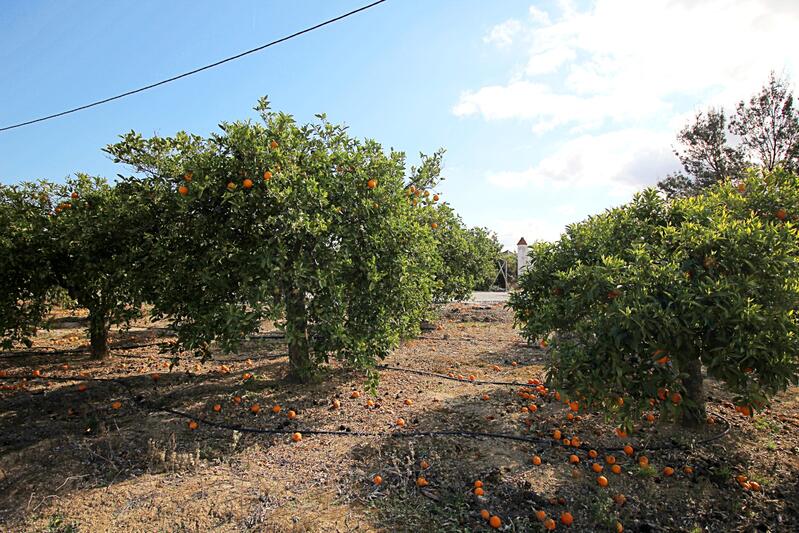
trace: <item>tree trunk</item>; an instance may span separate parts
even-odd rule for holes
[[[100,311],[90,311],[89,322],[91,358],[96,359],[105,359],[109,354],[108,343],[109,325],[106,312]]]
[[[703,385],[703,381],[700,358],[696,358],[687,364],[682,370],[688,374],[683,378],[682,383],[685,389],[687,404],[689,405],[684,405],[680,422],[683,427],[690,428],[697,428],[706,423],[705,399]]]
[[[286,307],[286,335],[288,343],[290,367],[289,378],[306,384],[313,378],[315,369],[310,357],[309,349],[305,298],[304,293],[296,288],[285,291]]]

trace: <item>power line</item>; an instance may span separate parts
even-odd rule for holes
[[[377,0],[377,1],[315,25],[260,46],[178,75],[171,77],[167,79],[94,102],[57,113],[0,128],[1,132],[40,122],[63,116],[103,104],[138,93],[181,79],[235,60],[281,43],[331,24],[376,6],[387,0]]]

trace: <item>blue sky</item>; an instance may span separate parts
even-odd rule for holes
[[[570,2],[566,1],[391,0],[371,10],[252,56],[148,92],[48,122],[0,133],[0,183],[39,178],[59,179],[78,171],[112,177],[128,169],[110,162],[100,149],[128,130],[168,135],[182,129],[203,135],[212,132],[220,121],[251,117],[257,97],[267,94],[275,107],[308,122],[319,111],[350,126],[352,133],[407,152],[411,162],[441,146],[448,151],[441,192],[469,224],[493,228],[508,247],[523,235],[529,240],[555,237],[566,224],[628,200],[635,191],[654,182],[677,165],[670,148],[677,130],[698,110],[710,105],[730,106],[757,90],[771,68],[796,79],[799,59],[790,46],[799,25],[799,7],[792,0],[678,0]],[[5,1],[0,16],[0,126],[48,114],[137,87],[242,51],[362,5],[368,1],[116,1]]]

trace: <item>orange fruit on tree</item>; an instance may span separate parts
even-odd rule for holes
[[[621,466],[617,464],[613,464],[615,465],[612,465],[611,470],[614,474],[621,474]]]
[[[524,406],[519,410],[523,413],[527,413],[529,412],[529,408],[525,406]]]
[[[569,421],[573,421],[574,419],[574,414],[571,412],[569,412],[568,414],[567,412],[566,419]]]
[[[220,412],[222,408],[223,407],[219,404],[215,404],[213,407],[213,411],[216,412]]]
[[[250,179],[248,178],[244,180],[242,184],[245,189],[251,189],[253,186],[253,181]]]
[[[495,516],[491,516],[489,520],[489,524],[492,528],[496,529],[500,528],[502,523],[500,518],[498,516],[494,515]]]
[[[273,140],[270,143],[270,147],[273,149],[277,149],[279,145],[278,145],[277,141]]]
[[[618,506],[623,506],[626,502],[626,497],[622,494],[618,494],[613,497],[613,498],[615,502]]]
[[[432,229],[436,229],[438,228],[438,224],[436,222],[432,222],[434,223],[431,223],[431,227]]]
[[[282,409],[280,405],[275,405],[272,407],[272,411],[274,414],[278,414],[281,410]]]
[[[367,185],[368,189],[375,189],[377,185],[377,179],[372,178],[367,181]]]
[[[474,381],[476,380],[476,376],[472,374],[473,375],[469,375],[468,379],[470,380],[468,381]]]
[[[296,432],[294,433],[293,433],[291,438],[293,442],[299,442],[302,440],[302,436],[301,433],[297,432]]]
[[[579,410],[579,404],[577,401],[573,401],[569,403],[569,407],[571,411],[576,412]]]
[[[615,456],[611,455],[607,455],[605,459],[607,464],[608,464],[612,465],[616,463],[616,459]]]
[[[264,181],[270,181],[272,178],[272,173],[268,170],[264,172],[263,177]]]
[[[420,467],[423,469],[427,469],[431,466],[430,465],[427,461],[423,459],[420,463]]]
[[[557,429],[553,431],[553,438],[556,440],[560,440],[562,436],[562,434],[560,430]]]
[[[634,453],[633,447],[629,445],[625,445],[623,449],[624,453],[628,456],[632,456]]]
[[[575,464],[580,462],[580,460],[578,456],[573,454],[569,456],[569,461],[571,464]]]
[[[759,483],[755,481],[750,481],[749,483],[749,487],[751,490],[756,492],[761,490],[761,487]]]
[[[78,391],[80,392],[84,392],[88,389],[87,385],[82,383],[78,385]]]
[[[261,408],[259,404],[257,402],[250,407],[250,411],[254,414],[258,414],[260,412]]]
[[[236,396],[233,398],[233,402],[238,405],[239,404],[241,403],[242,399],[240,396]]]
[[[236,189],[236,184],[233,182],[229,182],[227,185],[227,189],[230,191],[232,191]]]
[[[189,192],[189,190],[187,186],[183,185],[181,185],[178,189],[179,194],[182,196],[187,196]]]
[[[663,468],[663,474],[668,477],[673,475],[674,473],[674,469],[672,468],[673,467],[667,466]]]
[[[375,475],[373,479],[373,483],[376,485],[378,485],[382,484],[383,480],[381,476],[379,475]]]
[[[687,475],[692,475],[694,472],[693,468],[690,466],[686,466],[683,468],[683,472]]]
[[[622,438],[626,438],[628,436],[626,432],[621,428],[620,427],[615,429],[615,431],[618,437]]]
[[[474,489],[474,494],[477,496],[483,496],[484,494],[484,490],[481,488],[479,487]]]
[[[555,521],[551,518],[547,518],[544,522],[544,526],[546,530],[551,530],[549,531],[555,530],[556,526],[556,525]]]
[[[588,451],[588,456],[593,459],[597,458],[598,454],[596,450],[591,449],[591,450]]]
[[[538,406],[535,404],[531,404],[528,406],[528,410],[531,412],[535,412],[538,410]]]
[[[561,523],[567,526],[570,526],[573,522],[573,517],[571,513],[567,511],[562,513],[560,519]]]
[[[674,392],[671,396],[671,401],[676,405],[680,404],[682,401],[682,397],[680,393],[678,392]]]
[[[657,394],[658,398],[662,401],[665,401],[668,393],[668,389],[662,388],[662,387],[657,390]]]
[[[473,486],[476,488],[482,488],[483,486],[483,482],[480,480],[476,480],[475,482],[474,480]]]
[[[564,446],[570,446],[571,444],[571,443],[570,439],[566,438],[565,438],[561,441]]]
[[[538,510],[535,514],[538,520],[543,522],[546,518],[546,512],[542,510]]]
[[[421,476],[417,478],[416,483],[417,487],[424,487],[429,485],[429,483],[425,478]]]
[[[485,520],[489,520],[490,516],[491,516],[489,511],[485,509],[482,509],[480,512],[480,516]]]
[[[776,211],[775,215],[778,219],[782,221],[786,219],[787,217],[787,211],[783,208],[781,208]]]
[[[112,409],[117,410],[119,410],[122,406],[122,402],[118,401],[114,401],[111,405]]]
[[[537,465],[535,466],[541,465],[542,461],[540,457],[536,455],[532,457],[532,464]]]
[[[599,473],[602,472],[603,468],[603,467],[601,464],[597,463],[593,463],[592,465],[592,469],[595,473]]]
[[[191,172],[187,172],[184,176],[183,178],[185,182],[191,182],[193,177],[193,173]]]
[[[655,420],[655,416],[651,413],[650,413],[646,415],[646,419],[649,423],[653,423]]]
[[[643,467],[648,465],[649,464],[649,460],[647,456],[643,456],[643,455],[639,457],[638,461],[639,465]]]
[[[35,377],[42,377],[43,374],[41,370],[39,369],[37,369],[32,372],[32,376]]]
[[[192,420],[188,422],[188,426],[191,431],[195,430],[198,428],[198,424],[196,421]]]
[[[623,533],[624,529],[624,528],[621,522],[617,521],[615,524],[616,533]]]
[[[253,377],[251,373],[244,373],[242,377],[243,380],[248,380],[252,378]]]
[[[287,414],[287,418],[291,420],[295,419],[296,417],[296,412],[293,410],[289,410]]]
[[[608,480],[604,476],[600,476],[597,478],[597,482],[600,487],[606,487],[608,484]]]

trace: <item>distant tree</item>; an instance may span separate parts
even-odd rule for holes
[[[692,196],[715,184],[731,177],[736,178],[740,177],[746,165],[746,157],[741,149],[729,146],[726,133],[727,120],[723,109],[711,109],[706,112],[699,112],[692,123],[683,128],[678,135],[677,139],[680,145],[674,152],[681,162],[685,173],[680,172],[669,175],[657,185],[670,197]]]
[[[754,95],[747,103],[743,101],[739,102],[735,115],[731,120],[729,128],[731,133],[739,136],[744,147],[757,158],[761,166],[770,172],[779,165],[789,170],[799,168],[799,113],[795,107],[792,93],[789,89],[789,83],[786,79],[779,77],[772,71],[767,82],[758,94]]]

